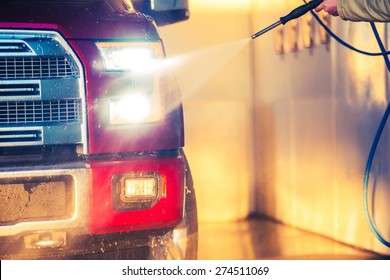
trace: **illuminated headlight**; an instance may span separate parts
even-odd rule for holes
[[[98,42],[96,44],[100,52],[103,59],[104,65],[106,71],[128,71],[143,72],[156,68],[157,60],[163,57],[163,50],[161,44],[158,42]]]
[[[112,88],[104,98],[105,107],[108,111],[108,125],[127,125],[131,124],[156,122],[160,121],[163,116],[162,100],[162,73],[157,65],[162,63],[164,56],[163,48],[161,42],[98,42],[96,45],[100,51],[106,72],[112,72]]]
[[[113,195],[114,206],[118,211],[144,209],[152,207],[161,197],[163,193],[163,188],[164,188],[160,174],[150,173],[146,174],[124,174],[115,176],[112,181],[113,189]]]
[[[109,102],[109,123],[112,125],[118,125],[135,123],[144,122],[153,122],[158,121],[161,117],[161,105],[160,107],[158,101],[148,94],[136,93],[128,93],[130,94],[119,97],[112,98]]]

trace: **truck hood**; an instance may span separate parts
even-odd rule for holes
[[[149,40],[159,40],[159,35],[155,23],[151,18],[139,12],[132,10],[116,10],[109,4],[105,1],[73,3],[64,1],[63,3],[53,2],[41,3],[29,1],[12,1],[2,0],[0,3],[0,28],[54,29],[60,31],[67,39],[123,39],[130,38],[134,40],[138,39]]]

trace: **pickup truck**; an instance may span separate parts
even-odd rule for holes
[[[196,259],[198,242],[196,199],[191,173],[183,150],[184,140],[183,110],[178,87],[173,77],[159,65],[166,61],[164,45],[158,31],[158,26],[186,20],[189,16],[188,0],[1,0],[0,8],[0,259]]]

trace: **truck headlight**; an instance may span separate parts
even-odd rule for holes
[[[156,104],[153,99],[149,95],[140,93],[130,93],[130,94],[119,97],[112,98],[109,102],[109,121],[110,125],[119,125],[135,123],[144,122],[153,122],[158,121],[161,117],[161,107]]]
[[[132,173],[128,174],[122,174],[114,176],[112,181],[113,191],[113,204],[115,209],[119,211],[136,210],[144,209],[152,207],[163,196],[164,190],[164,184],[161,175],[156,173]]]
[[[138,123],[144,123],[157,122],[163,117],[162,98],[162,73],[159,68],[163,61],[164,53],[161,42],[97,42],[96,44],[102,57],[105,72],[111,72],[112,83],[110,91],[103,97],[108,113],[108,125],[126,125]]]
[[[104,69],[107,71],[130,71],[139,72],[148,71],[155,68],[158,63],[158,60],[163,57],[163,49],[160,42],[98,42],[96,44],[104,61]]]

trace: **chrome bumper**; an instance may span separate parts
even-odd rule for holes
[[[57,218],[53,217],[45,217],[41,214],[42,210],[35,218],[28,215],[22,219],[16,219],[13,221],[3,214],[0,224],[0,237],[7,237],[13,239],[29,236],[34,240],[37,234],[48,232],[55,233],[51,236],[58,236],[52,238],[58,238],[62,236],[61,232],[76,235],[88,234],[88,218],[90,177],[89,172],[85,164],[79,164],[76,169],[64,166],[54,169],[47,167],[38,168],[34,167],[29,171],[17,169],[13,170],[8,169],[4,171],[0,170],[0,188],[6,186],[10,189],[10,186],[22,185],[22,187],[26,188],[27,183],[36,180],[44,185],[43,178],[48,178],[52,180],[56,178],[71,178],[72,181],[71,186],[71,199],[72,201],[71,208],[66,216]],[[2,212],[6,211],[10,208],[13,200],[7,197],[3,189],[2,206]],[[36,239],[33,243],[43,247],[44,242],[40,242]]]

